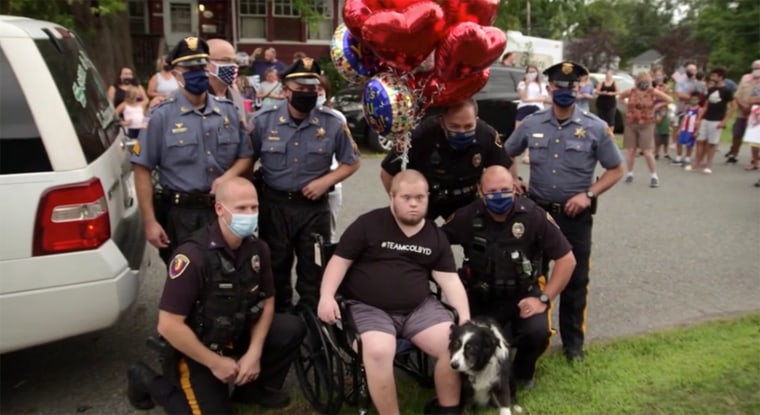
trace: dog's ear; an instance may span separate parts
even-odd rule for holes
[[[455,335],[457,325],[456,327],[456,325],[452,323],[450,327],[450,331],[449,340],[452,341]]]

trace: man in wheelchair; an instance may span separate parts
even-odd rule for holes
[[[433,412],[441,414],[459,414],[460,383],[459,374],[449,366],[448,340],[453,320],[451,315],[431,293],[429,282],[430,275],[441,289],[447,301],[457,311],[461,324],[469,319],[469,309],[464,288],[458,276],[450,245],[442,231],[433,223],[425,219],[428,202],[428,186],[424,176],[414,170],[406,170],[394,176],[390,191],[390,207],[377,209],[362,215],[347,228],[326,267],[321,286],[318,315],[322,321],[332,325],[342,317],[335,295],[339,288],[346,301],[348,313],[362,343],[362,354],[370,396],[379,414],[399,414],[393,367],[397,336],[408,339],[420,349],[435,359],[434,380],[438,403]]]
[[[549,214],[526,197],[513,197],[513,179],[508,170],[500,166],[492,166],[485,170],[480,181],[480,199],[456,211],[442,228],[452,244],[458,244],[463,247],[466,259],[460,274],[467,291],[472,317],[487,316],[497,320],[511,339],[510,343],[517,347],[513,368],[514,378],[528,388],[533,387],[536,361],[549,346],[551,333],[549,323],[551,301],[566,287],[576,262],[569,243]],[[542,259],[555,261],[548,284],[540,274]]]

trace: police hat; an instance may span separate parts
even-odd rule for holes
[[[287,68],[281,73],[279,74],[280,78],[283,82],[290,80],[303,85],[320,85],[320,80],[321,70],[318,64],[311,58],[301,58]]]
[[[173,66],[204,66],[208,63],[209,51],[207,43],[202,39],[190,36],[183,39],[171,50],[167,56],[166,61]]]
[[[550,67],[543,71],[543,73],[548,79],[552,83],[561,88],[569,88],[579,81],[581,76],[589,74],[588,70],[582,65],[571,61],[564,61]]]

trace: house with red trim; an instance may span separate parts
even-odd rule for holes
[[[127,0],[127,10],[129,17],[134,59],[139,73],[152,73],[157,57],[181,39],[192,34],[206,39],[223,38],[229,41],[240,51],[250,54],[258,47],[276,49],[278,59],[289,64],[295,52],[303,52],[312,57],[320,57],[329,53],[330,41],[335,28],[342,22],[341,11],[345,0],[310,0],[320,18],[308,25],[304,22],[295,0]]]

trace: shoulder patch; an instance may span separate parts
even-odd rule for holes
[[[139,156],[141,152],[141,149],[139,140],[135,140],[135,142],[132,148],[132,152],[135,156]]]
[[[174,256],[168,268],[168,272],[170,279],[175,279],[182,275],[182,273],[186,270],[190,263],[190,259],[186,255],[182,254],[179,254]]]
[[[494,144],[499,148],[503,148],[503,144],[499,133],[497,132],[495,132],[494,139]]]

